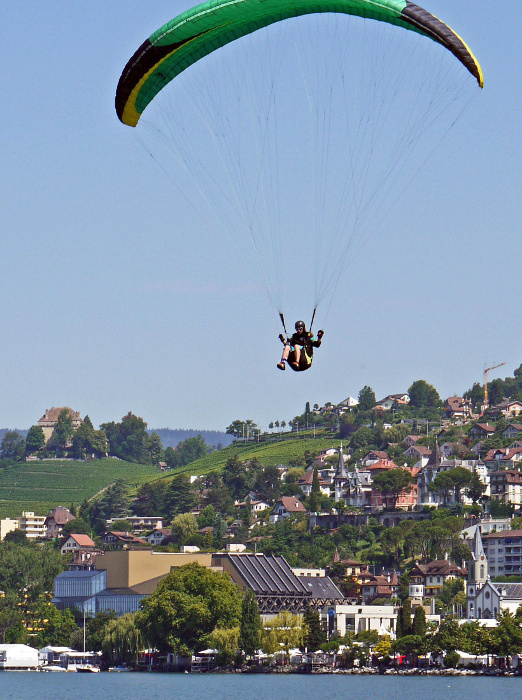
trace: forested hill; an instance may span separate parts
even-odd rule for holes
[[[158,434],[162,442],[163,448],[171,447],[175,447],[183,440],[201,435],[207,444],[217,446],[221,444],[224,448],[233,442],[233,436],[220,431],[213,431],[185,429],[174,430],[174,429],[163,428],[161,429],[148,429],[149,436],[153,431]],[[4,428],[0,430],[0,443],[6,432],[11,430],[15,430],[25,438],[29,429],[20,429]]]
[[[15,430],[18,433],[25,438],[27,437],[28,429],[8,428],[2,428],[4,429],[0,429],[0,443],[4,437],[6,433],[6,432]]]
[[[177,430],[165,428],[159,429],[148,429],[149,436],[153,432],[157,433],[161,440],[164,449],[168,447],[176,447],[181,441],[201,435],[207,444],[216,446],[220,445],[224,447],[230,445],[233,441],[233,436],[220,431],[195,430],[189,429],[181,429]]]

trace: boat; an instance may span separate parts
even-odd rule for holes
[[[77,665],[75,669],[77,673],[96,673],[100,672],[100,668],[99,666],[95,666],[91,664],[85,664],[81,665]]]

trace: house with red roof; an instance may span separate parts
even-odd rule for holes
[[[284,519],[293,515],[305,514],[307,512],[304,506],[298,498],[294,497],[288,497],[284,496],[275,502],[270,518],[270,523],[272,524]]]
[[[70,534],[60,548],[61,554],[66,554],[76,552],[80,550],[95,550],[95,543],[87,534]]]

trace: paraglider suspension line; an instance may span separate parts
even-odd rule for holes
[[[288,332],[286,328],[284,316],[282,312],[279,312],[279,315],[286,335],[288,338]]]
[[[309,330],[312,331],[314,321],[316,313],[317,307],[315,307],[313,313],[311,321]]]

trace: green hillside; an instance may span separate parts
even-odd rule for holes
[[[116,480],[123,478],[132,489],[147,481],[159,478],[161,474],[158,469],[149,465],[140,465],[112,458],[82,462],[63,460],[40,460],[18,463],[11,467],[0,470],[0,518],[20,516],[23,511],[32,511],[39,515],[47,514],[50,509],[59,505],[68,506],[72,503],[79,504],[86,498],[90,498]]]
[[[237,454],[242,461],[256,458],[264,465],[288,464],[290,460],[303,456],[308,451],[315,455],[321,450],[338,445],[338,441],[332,438],[288,438],[266,443],[235,444],[207,456],[166,475],[153,466],[135,464],[112,458],[82,462],[66,460],[38,460],[20,463],[0,470],[0,518],[21,516],[22,511],[32,511],[39,515],[47,514],[51,508],[61,505],[79,504],[85,499],[90,499],[114,481],[123,477],[133,494],[141,484],[161,478],[171,479],[175,475],[182,473],[201,475],[214,471],[221,471],[229,457]]]
[[[339,439],[319,437],[321,438],[289,438],[267,443],[259,443],[253,442],[246,445],[237,443],[206,456],[186,466],[176,470],[175,474],[186,473],[193,475],[203,475],[213,471],[221,471],[228,459],[237,454],[241,460],[246,461],[256,458],[265,466],[271,465],[288,464],[290,460],[304,456],[307,451],[315,455],[320,451],[332,447],[339,447]]]

